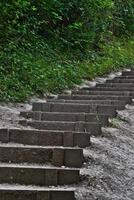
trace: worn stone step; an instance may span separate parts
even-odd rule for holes
[[[9,144],[0,144],[0,162],[4,162],[17,163],[28,163],[45,164],[50,163],[54,165],[54,166],[58,166],[77,167],[77,168],[81,167],[84,160],[83,154],[83,150],[79,148],[51,147],[32,146],[28,145],[13,144],[7,143]]]
[[[26,120],[25,119],[25,123],[23,120],[23,124],[26,126],[30,126],[40,130],[52,130],[69,131],[84,132],[88,132],[92,135],[100,135],[101,133],[101,124],[99,123],[93,122],[89,123],[85,122],[67,122],[61,121],[63,122],[51,121],[38,121],[32,120],[34,121]]]
[[[72,187],[72,189],[66,189],[61,187],[59,188],[51,188],[34,186],[28,185],[28,186],[16,184],[9,184],[5,183],[7,184],[0,184],[0,200],[76,200],[75,197],[75,191]]]
[[[117,77],[113,78],[115,79],[128,79],[126,80],[130,79],[134,79],[134,75],[129,76],[131,75],[127,76],[123,76],[125,75]]]
[[[92,91],[88,90],[89,89],[85,90],[85,89],[83,90],[76,90],[72,91],[72,95],[97,95],[101,96],[99,95],[106,96],[110,96],[108,95],[114,96],[118,96],[125,97],[123,96],[128,97],[134,97],[134,92],[131,91],[131,92],[127,90],[128,91],[115,91],[117,90],[113,91],[106,90],[106,91],[101,90],[99,91],[100,90],[94,91],[96,90]]]
[[[131,99],[128,95],[127,97],[125,96],[120,96],[116,95],[118,96],[114,95],[116,96],[106,95],[60,95],[59,94],[58,99],[63,99],[72,100],[70,99],[75,100],[110,100],[125,101],[127,103],[131,103],[132,100]]]
[[[79,121],[90,122],[98,122],[104,125],[108,124],[108,121],[109,115],[105,114],[104,116],[104,114],[100,114],[90,113],[91,114],[83,113],[69,113],[53,112],[42,112],[38,111],[32,112],[34,111],[31,111],[27,112],[21,112],[21,116],[25,117],[27,119],[31,118],[35,120],[46,121],[68,121],[75,122]]]
[[[126,102],[122,100],[123,101],[117,100],[104,100],[106,101],[102,100],[67,100],[59,99],[57,100],[51,100],[47,101],[50,102],[54,103],[54,102],[58,103],[56,102],[61,103],[68,103],[72,104],[70,103],[82,104],[97,105],[106,105],[115,106],[116,109],[123,109],[126,104]]]
[[[115,88],[126,88],[130,89],[134,88],[134,83],[112,83],[114,82],[110,83],[98,84],[97,83],[96,87],[102,87]]]
[[[125,79],[115,78],[117,79],[107,80],[106,83],[133,83],[134,85],[134,79],[127,79],[123,78]]]
[[[90,135],[89,133],[87,134],[82,132],[78,132],[60,131],[55,131],[43,130],[45,131],[30,129],[32,130],[26,129],[0,129],[0,141],[4,143],[15,143],[28,145],[45,146],[56,146],[73,147],[77,146],[82,147],[86,147],[90,145]]]
[[[4,163],[0,163],[0,184],[5,183],[10,183],[30,185],[50,186],[67,185],[71,184],[75,184],[79,182],[79,169],[67,168],[59,168],[49,167],[37,165],[30,165],[20,164],[22,165],[16,164]]]
[[[115,108],[116,109],[114,106],[104,105],[95,105],[81,104],[71,103],[73,104],[69,103],[59,103],[55,102],[57,103],[33,103],[33,111],[37,111],[50,112],[67,112],[78,113],[82,112],[87,113],[94,113],[105,114],[105,113],[109,115],[110,116],[115,116],[116,114]]]
[[[96,91],[109,91],[107,92],[112,91],[119,91],[128,92],[126,91],[134,92],[134,87],[107,87],[103,86],[105,87],[101,87],[97,86],[99,87],[86,88],[88,87],[84,88],[81,89],[83,90]]]

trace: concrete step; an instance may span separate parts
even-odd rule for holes
[[[115,91],[117,90],[113,91],[108,91],[110,90],[103,91],[102,89],[95,91],[96,90],[92,91],[88,90],[89,89],[86,89],[82,90],[78,90],[72,91],[72,95],[89,95],[94,96],[92,95],[97,96],[95,95],[104,96],[109,96],[109,95],[113,96],[128,97],[134,97],[134,92],[131,91],[131,92],[127,90],[128,91]]]
[[[4,143],[15,143],[28,145],[45,146],[56,146],[73,147],[77,146],[82,148],[86,147],[90,145],[90,134],[87,134],[82,132],[78,132],[60,131],[53,131],[45,130],[45,131],[30,129],[32,130],[26,129],[0,129],[0,141]]]
[[[115,106],[116,109],[123,109],[126,104],[126,102],[122,100],[123,101],[115,100],[104,100],[106,101],[102,100],[67,100],[60,99],[56,100],[49,100],[48,102],[52,103],[56,102],[57,103],[68,103],[72,104],[70,103],[82,104],[97,105],[106,105]]]
[[[21,116],[25,117],[27,119],[32,118],[33,120],[46,121],[67,121],[76,122],[80,121],[89,122],[98,122],[104,125],[107,125],[108,123],[108,121],[109,115],[105,114],[104,116],[104,114],[100,114],[90,113],[91,114],[83,113],[69,113],[53,112],[42,112],[38,111],[32,112],[34,111],[30,111],[28,112],[21,112]]]
[[[5,183],[7,184],[0,184],[0,200],[64,200],[76,200],[75,197],[74,189],[66,189],[61,187],[59,188],[51,188],[34,186],[28,185],[28,186],[16,184],[9,184]]]
[[[112,83],[114,82],[110,83],[98,84],[95,86],[100,88],[101,87],[115,88],[126,88],[130,89],[134,88],[134,83]]]
[[[81,104],[71,103],[73,104],[69,103],[40,103],[36,102],[38,103],[33,103],[33,111],[37,111],[50,112],[57,112],[78,113],[84,112],[85,113],[94,113],[105,114],[105,113],[110,116],[115,116],[116,114],[115,108],[116,109],[114,106],[104,105],[95,105]]]
[[[77,168],[81,167],[84,160],[83,154],[83,150],[79,148],[51,147],[33,146],[27,145],[13,144],[9,143],[7,144],[0,144],[0,162],[9,163],[28,163],[45,164],[50,163],[55,166],[60,167],[60,166],[75,167],[73,168],[77,167]]]
[[[113,101],[111,100],[116,101],[125,101],[125,103],[131,103],[131,101],[132,101],[130,97],[122,96],[114,95],[116,96],[106,95],[60,95],[59,94],[58,99],[73,100],[109,100]]]
[[[8,183],[11,184],[11,183],[18,184],[30,185],[49,186],[53,186],[64,185],[75,184],[79,182],[79,169],[75,169],[50,167],[43,166],[37,165],[30,165],[20,164],[0,163],[0,184],[4,183]]]
[[[99,123],[93,122],[89,123],[85,122],[67,122],[61,121],[63,122],[59,121],[61,122],[53,121],[38,121],[32,120],[34,121],[28,120],[24,120],[20,122],[22,123],[22,124],[26,126],[30,126],[40,130],[51,130],[68,131],[84,132],[88,133],[87,132],[91,135],[100,135],[101,133],[101,124]]]
[[[116,78],[114,79],[105,81],[107,82],[105,83],[133,83],[134,85],[134,78],[132,79],[127,79],[123,78],[125,79]]]

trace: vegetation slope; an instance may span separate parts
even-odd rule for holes
[[[74,84],[79,84],[83,78],[90,79],[98,75],[104,74],[112,70],[116,70],[122,67],[130,66],[134,64],[134,1],[132,0],[48,0],[5,0],[0,2],[1,17],[0,18],[0,101],[23,101],[34,95],[42,95],[47,92],[59,92],[65,89],[73,87]]]

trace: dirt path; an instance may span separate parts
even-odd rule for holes
[[[20,119],[19,115],[21,110],[22,111],[31,109],[31,105],[30,104],[16,103],[11,103],[5,104],[7,103],[1,103],[0,106],[0,127],[13,128],[23,128],[20,124],[19,126],[18,120]]]

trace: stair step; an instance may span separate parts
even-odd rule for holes
[[[132,70],[130,71],[124,71],[122,72],[122,76],[134,76],[134,71]]]
[[[86,147],[90,145],[90,134],[85,133],[81,132],[77,132],[61,131],[55,131],[43,130],[45,131],[30,129],[32,130],[28,129],[0,129],[0,141],[4,143],[9,143],[7,142],[13,143],[17,143],[29,145],[46,146],[57,146],[72,147],[77,146],[82,147]]]
[[[21,112],[21,116],[25,117],[27,119],[31,118],[35,120],[46,121],[68,121],[75,122],[79,121],[90,122],[98,122],[104,125],[107,125],[108,123],[108,118],[109,116],[107,114],[103,115],[105,114],[101,114],[89,113],[91,114],[83,113],[68,113],[52,112],[42,112],[38,111],[32,112],[34,111],[30,111],[28,112]]]
[[[105,87],[95,87],[89,88],[85,87],[87,88],[82,88],[82,90],[96,91],[122,91],[125,92],[123,91],[128,92],[126,91],[132,92],[130,91],[134,92],[134,88],[132,87],[107,87],[103,86]]]
[[[125,75],[127,76],[124,75],[122,76],[113,78],[115,79],[113,80],[118,79],[126,79],[126,80],[130,79],[134,79],[134,75],[128,75],[130,76]]]
[[[59,99],[75,100],[110,100],[125,101],[127,103],[131,103],[131,99],[128,95],[128,97],[124,96],[120,96],[116,95],[118,96],[104,95],[59,95],[58,98]]]
[[[74,191],[75,191],[73,188],[67,189],[60,187],[59,189],[57,188],[51,188],[34,186],[28,185],[30,186],[12,184],[0,184],[0,200],[64,200],[75,200],[75,195]]]
[[[19,164],[0,163],[0,183],[9,183],[31,185],[50,186],[67,185],[71,184],[75,184],[79,182],[79,169],[60,168],[37,166],[29,166],[24,164],[18,165]]]
[[[134,87],[134,83],[112,83],[114,82],[110,83],[98,84],[97,83],[96,88],[100,87],[99,88],[105,87],[112,88],[125,88],[132,89]]]
[[[108,95],[115,96],[115,95],[119,96],[124,97],[122,96],[129,97],[134,97],[134,92],[131,92],[127,90],[128,91],[104,91],[101,89],[97,91],[93,90],[95,91],[92,91],[84,89],[85,90],[76,90],[72,91],[72,95],[101,95],[105,96],[103,95],[108,96],[106,95],[110,96]]]
[[[26,126],[30,126],[40,130],[52,130],[69,131],[84,132],[88,132],[92,135],[100,135],[101,133],[101,124],[99,123],[93,122],[89,123],[85,122],[69,122],[65,121],[67,122],[61,121],[60,122],[54,121],[41,121],[31,120],[33,121],[27,120],[24,120],[20,121],[20,123]]]
[[[97,105],[106,105],[115,106],[116,109],[120,109],[124,108],[124,107],[126,103],[126,102],[122,100],[123,101],[115,100],[104,100],[106,101],[102,100],[64,100],[59,99],[55,100],[50,100],[46,102],[51,103],[51,102],[54,103],[54,102],[59,103],[71,103],[69,104],[73,103],[82,104]]]
[[[103,86],[105,87],[101,87],[97,86],[99,87],[86,88],[88,87],[82,88],[82,90],[97,91],[109,91],[107,92],[112,91],[121,91],[125,92],[130,91],[134,92],[134,87],[107,87]]]
[[[123,78],[125,79],[121,78],[123,79],[117,78],[114,79],[105,81],[107,82],[105,83],[133,83],[134,85],[134,78],[132,79],[127,79]]]
[[[90,145],[90,136],[93,135],[97,136],[101,134],[101,127],[108,124],[108,118],[117,116],[116,109],[123,109],[126,104],[132,102],[131,98],[134,97],[134,70],[130,71],[123,71],[122,76],[116,77],[112,80],[108,80],[103,84],[97,84],[96,87],[85,87],[78,91],[72,91],[71,95],[59,95],[57,100],[48,100],[46,103],[42,102],[33,103],[33,107],[32,111],[26,112],[21,112],[21,115],[27,119],[20,120],[20,124],[28,126],[32,126],[33,128],[28,127],[28,129],[7,129],[1,128],[0,131],[0,155],[0,200],[64,200],[75,200],[75,195],[73,187],[67,190],[61,185],[67,185],[79,183],[80,168],[84,161],[83,149],[79,147],[86,147]]]
[[[37,111],[54,112],[67,112],[78,113],[82,112],[87,113],[96,113],[103,114],[105,113],[111,116],[115,116],[116,114],[115,108],[116,109],[114,106],[104,105],[95,105],[81,104],[71,103],[73,104],[69,103],[59,103],[55,102],[57,103],[33,103],[33,111]]]
[[[9,143],[7,144],[0,144],[0,162],[4,162],[4,163],[8,162],[13,163],[33,163],[44,164],[51,163],[52,165],[60,167],[61,166],[73,167],[77,167],[77,168],[81,167],[84,160],[83,154],[83,150],[79,148],[51,147],[43,147],[26,145],[14,144]]]

